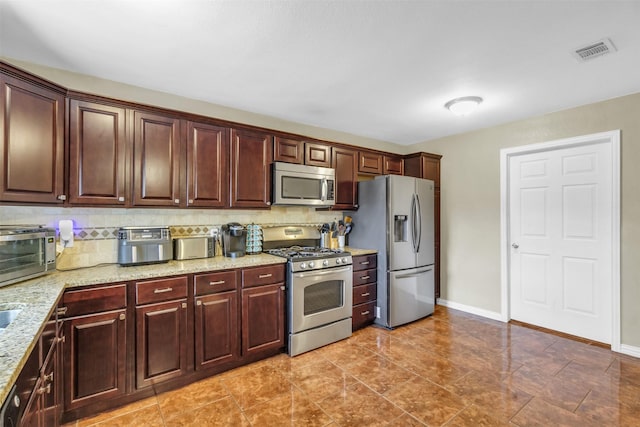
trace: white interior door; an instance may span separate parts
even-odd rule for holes
[[[509,197],[510,287],[510,306],[512,319],[610,344],[612,337],[611,311],[612,293],[612,206],[613,200],[612,149],[610,144],[599,143],[568,148],[563,148],[513,156],[509,157]]]

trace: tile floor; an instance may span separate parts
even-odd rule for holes
[[[433,316],[391,331],[369,326],[347,340],[292,358],[284,354],[221,374],[174,391],[164,393],[89,419],[82,419],[68,426],[317,426],[581,426],[640,426],[640,360],[612,352],[599,346],[516,324],[503,324],[439,306]]]

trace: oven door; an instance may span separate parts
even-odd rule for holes
[[[343,319],[350,318],[352,314],[352,265],[348,266],[317,271],[292,273],[292,279],[290,283],[289,298],[289,325],[290,333],[295,333],[321,326]]]

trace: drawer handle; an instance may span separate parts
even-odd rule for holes
[[[225,280],[219,280],[221,281],[217,281],[209,282],[209,285],[214,286],[212,285],[217,285],[224,284],[225,282]]]
[[[361,312],[361,315],[365,316],[363,315],[367,315],[371,312],[367,310],[368,311]]]
[[[57,309],[57,314],[58,316],[62,316],[66,315],[68,308],[65,306],[64,306]]]
[[[369,265],[370,263],[370,261],[364,261],[359,263],[362,265]]]
[[[272,277],[272,273],[267,273],[269,274],[262,274],[258,276],[261,279]]]
[[[370,278],[370,276],[366,275],[368,276],[363,276],[362,275],[361,280],[366,280]]]
[[[37,394],[49,394],[51,391],[51,383],[49,383],[45,386],[47,387],[42,387],[37,390]]]
[[[361,296],[364,297],[368,296],[371,294],[368,292],[364,293],[362,293]]]
[[[174,290],[170,287],[166,288],[160,289],[155,289],[154,292],[156,294],[164,293],[173,291]]]

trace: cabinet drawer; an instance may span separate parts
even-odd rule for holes
[[[369,270],[358,271],[353,273],[353,287],[357,286],[370,283],[377,283],[377,269],[371,269]]]
[[[187,294],[187,276],[182,276],[180,277],[168,278],[135,283],[136,291],[136,304],[139,305],[176,299],[186,298]]]
[[[364,326],[373,322],[375,318],[375,302],[369,302],[371,303],[360,304],[353,307],[352,318],[352,330],[358,329]]]
[[[377,254],[373,254],[369,255],[365,255],[361,256],[353,257],[353,272],[363,270],[373,269],[377,267]]]
[[[221,272],[204,274],[199,274],[194,276],[194,292],[195,296],[199,296],[231,290],[235,290],[237,285],[236,271],[225,271]]]
[[[371,283],[371,284],[359,286],[355,286],[353,289],[353,306],[360,304],[368,302],[375,302],[377,297],[377,283]]]
[[[242,282],[243,288],[265,285],[284,282],[285,278],[285,270],[284,263],[280,265],[273,265],[242,270]]]
[[[87,289],[69,290],[64,293],[62,300],[63,306],[61,310],[63,317],[70,317],[125,308],[127,304],[126,297],[126,284],[122,283],[91,288]]]

